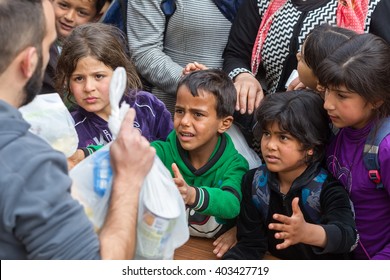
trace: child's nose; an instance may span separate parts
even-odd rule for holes
[[[66,16],[64,16],[67,21],[74,21],[74,19],[76,11],[72,9],[69,9],[65,15]]]
[[[94,85],[93,79],[91,79],[87,78],[85,81],[84,89],[86,92],[90,92],[90,91],[94,90],[95,86]]]
[[[276,143],[275,141],[272,137],[268,139],[266,143],[266,148],[270,150],[276,150]]]
[[[325,110],[332,110],[334,109],[333,96],[334,95],[330,94],[328,90],[325,90],[324,99],[324,104],[323,106]]]
[[[189,114],[185,113],[182,118],[181,121],[181,125],[186,126],[188,126],[190,122],[190,118]]]

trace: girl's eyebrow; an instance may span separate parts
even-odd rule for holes
[[[350,94],[356,94],[356,92],[354,92],[347,90],[343,90],[335,88],[328,88],[328,90],[335,91],[339,93]]]

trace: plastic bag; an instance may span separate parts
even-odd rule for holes
[[[37,95],[32,102],[19,108],[19,110],[22,114],[24,119],[31,125],[30,131],[44,139],[55,149],[64,153],[68,157],[74,154],[78,145],[78,137],[74,125],[74,121],[71,115],[58,94],[56,92],[51,94]]]
[[[231,138],[236,149],[248,162],[249,166],[249,169],[251,169],[259,167],[262,163],[260,158],[253,149],[250,148],[245,139],[242,133],[239,129],[234,123],[227,131],[227,132]]]
[[[83,206],[84,210],[94,226],[95,230],[98,231],[103,225],[107,212],[111,192],[112,180],[112,170],[110,164],[110,158],[109,149],[111,142],[99,150],[82,161],[70,170],[69,174],[73,181],[71,192],[72,196],[80,202]]]
[[[175,249],[185,243],[189,237],[185,207],[183,200],[169,172],[156,155],[152,168],[145,178],[140,192],[137,225],[137,236],[136,259],[172,259]],[[109,151],[110,143],[76,165],[70,172],[70,176],[73,180],[72,194],[84,207],[86,213],[92,222],[96,230],[100,229],[104,222],[110,201],[112,182],[112,174]],[[110,86],[111,115],[109,119],[109,126],[114,138],[119,131],[120,125],[128,109],[124,104],[119,108],[119,101],[124,91],[126,75],[123,68],[117,68],[114,72]]]
[[[140,202],[138,212],[137,239],[137,246],[135,259],[173,259],[174,250],[184,244],[189,239],[189,232],[184,202],[172,178],[170,173],[158,157],[156,156],[154,163],[151,170],[145,179],[140,195]]]

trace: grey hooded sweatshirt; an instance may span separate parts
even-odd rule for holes
[[[71,180],[68,175],[66,158],[63,154],[52,149],[45,141],[28,131],[30,125],[23,120],[22,116],[17,109],[0,100],[0,254],[0,259],[100,259],[99,242],[98,237],[79,203],[72,198],[70,194]]]

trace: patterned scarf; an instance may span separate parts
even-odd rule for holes
[[[241,4],[244,0],[213,0],[213,1],[223,15],[231,22],[233,22],[234,19],[238,9]]]
[[[341,27],[350,29],[360,33],[364,33],[365,21],[368,10],[368,4],[369,0],[361,0],[357,1],[353,0],[338,0],[337,17],[337,25]],[[265,11],[259,28],[252,52],[251,69],[252,73],[256,76],[261,60],[261,54],[264,43],[273,20],[275,17],[287,2],[289,0],[271,0],[268,7]]]
[[[337,24],[338,26],[350,29],[358,33],[363,33],[365,26],[365,21],[368,9],[368,4],[369,0],[339,0],[339,3],[337,11]]]

